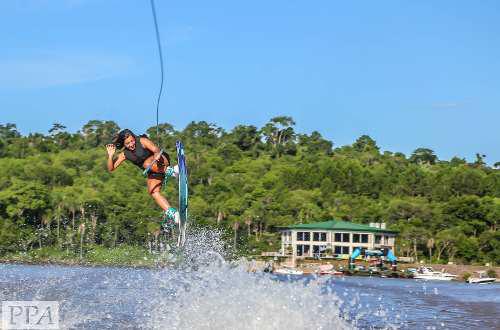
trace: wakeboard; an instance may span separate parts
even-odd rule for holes
[[[178,165],[179,171],[178,178],[179,200],[179,206],[178,210],[180,217],[180,221],[178,227],[179,231],[178,235],[177,244],[178,247],[183,247],[186,241],[186,232],[188,228],[188,173],[184,151],[184,147],[181,141],[176,141],[176,145]]]

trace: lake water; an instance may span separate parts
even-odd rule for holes
[[[226,264],[219,259],[193,269],[136,269],[130,268],[12,265],[6,264],[0,265],[0,300],[56,300],[60,302],[62,328],[67,329],[308,329],[348,329],[352,328],[369,329],[500,329],[500,288],[499,284],[481,285],[469,285],[462,283],[438,282],[422,282],[414,280],[350,277],[304,277],[294,278],[248,273],[243,265]]]
[[[41,300],[58,301],[60,308],[60,323],[62,329],[282,329],[290,330],[297,329],[500,329],[500,284],[470,285],[463,283],[437,282],[422,282],[414,280],[354,277],[296,277],[276,276],[264,273],[248,273],[248,262],[230,263],[224,261],[225,249],[219,233],[209,230],[198,230],[190,233],[181,261],[177,267],[142,269],[111,267],[41,266],[0,264],[0,300]]]

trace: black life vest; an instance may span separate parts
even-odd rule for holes
[[[141,168],[142,170],[144,161],[153,154],[151,151],[143,147],[140,141],[141,136],[137,136],[139,137],[136,137],[136,143],[135,150],[131,151],[131,150],[125,148],[124,153],[126,159],[130,161],[140,168]]]

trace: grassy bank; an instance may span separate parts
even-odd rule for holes
[[[155,257],[150,254],[145,248],[136,246],[120,246],[112,248],[107,248],[100,246],[92,246],[84,251],[81,256],[79,252],[68,251],[50,247],[31,250],[27,252],[19,252],[6,254],[0,257],[0,262],[7,263],[45,264],[79,265],[96,266],[118,266],[141,267],[153,267],[155,264]]]

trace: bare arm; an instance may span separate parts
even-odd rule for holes
[[[108,171],[110,172],[114,171],[117,167],[119,167],[122,162],[126,160],[124,153],[120,153],[115,161],[114,159],[113,161],[113,157],[116,147],[112,144],[110,144],[106,146],[108,154],[107,167]]]
[[[161,149],[157,146],[150,140],[148,138],[142,137],[140,138],[140,142],[145,148],[154,153],[154,159],[157,160],[159,159],[161,155],[160,154]]]

